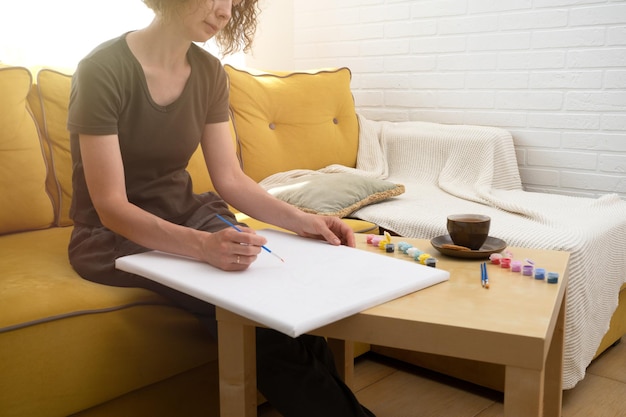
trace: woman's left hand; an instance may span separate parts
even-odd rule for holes
[[[308,214],[303,217],[298,234],[305,237],[325,240],[331,244],[336,245],[342,244],[351,247],[355,247],[355,238],[353,230],[343,221],[337,217]]]

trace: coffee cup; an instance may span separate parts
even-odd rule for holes
[[[477,214],[455,214],[447,216],[447,229],[451,239],[455,245],[463,246],[472,250],[476,250],[480,249],[486,240],[489,234],[490,224],[490,217],[485,215]]]

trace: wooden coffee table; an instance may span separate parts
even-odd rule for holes
[[[383,304],[316,330],[311,333],[327,337],[334,348],[340,347],[338,366],[350,385],[352,377],[351,341],[355,341],[496,364],[505,365],[504,402],[505,416],[561,416],[562,376],[565,297],[569,256],[567,252],[517,248],[508,248],[516,260],[532,259],[537,266],[559,274],[558,284],[552,284],[488,263],[490,289],[481,286],[480,260],[451,258],[439,255],[426,239],[393,238],[394,242],[404,241],[432,254],[439,259],[437,267],[450,271],[450,280]],[[256,416],[255,331],[256,323],[218,307],[220,395],[221,417]],[[381,256],[397,256],[413,262],[408,256],[397,252],[390,254],[366,244],[364,235],[357,235],[357,246],[364,250],[380,252]]]

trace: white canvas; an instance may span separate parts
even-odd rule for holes
[[[248,270],[240,272],[226,272],[199,261],[160,252],[151,252],[123,257],[116,260],[116,268],[140,275],[196,297],[294,337],[385,302],[449,279],[449,272],[425,266],[417,263],[343,246],[333,246],[326,243],[273,230],[263,230],[256,232],[268,238],[267,247],[285,259],[285,264],[264,250]]]

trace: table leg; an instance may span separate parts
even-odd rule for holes
[[[505,379],[504,408],[505,417],[539,416],[560,417],[562,406],[562,378],[563,362],[565,315],[565,295],[560,308],[543,370],[537,370],[518,368],[511,366],[506,366]]]
[[[554,332],[546,361],[544,415],[559,417],[561,416],[562,402],[562,384],[563,366],[564,344],[565,314],[565,294],[561,305]]]
[[[231,322],[219,321],[218,326],[218,349],[220,404],[220,417],[255,417],[257,413],[256,372],[256,350],[255,327]]]
[[[504,417],[526,417],[535,416],[539,417],[543,416],[544,386],[544,370],[537,370],[520,368],[507,365],[505,373],[504,400]]]
[[[354,342],[339,339],[329,338],[327,340],[330,350],[332,351],[338,373],[344,382],[349,388],[353,388],[354,362]]]

